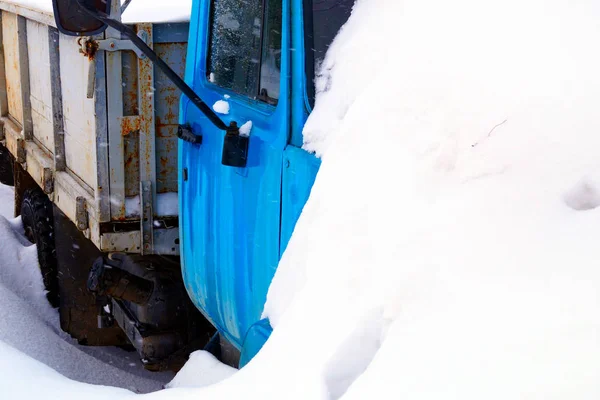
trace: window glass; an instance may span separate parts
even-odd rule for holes
[[[275,105],[279,96],[280,80],[281,58],[281,44],[282,4],[281,0],[269,0],[265,2],[266,9],[265,12],[265,26],[261,65],[259,99]]]
[[[253,99],[258,99],[275,105],[279,95],[279,82],[281,55],[281,29],[282,13],[281,0],[213,0],[210,34],[210,47],[208,61],[208,80],[217,85]]]
[[[324,58],[328,48],[342,26],[348,19],[351,13],[355,0],[305,0],[304,18],[305,24],[305,48],[307,87],[307,92],[311,106],[314,106],[314,98],[315,94],[314,81],[315,72]]]

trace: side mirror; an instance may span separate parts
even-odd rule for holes
[[[110,14],[111,0],[53,0],[53,7],[55,20],[58,30],[64,34],[72,36],[91,36],[103,32],[108,25],[94,18],[83,10],[79,4],[80,3],[84,4],[91,8],[95,9],[104,13]]]

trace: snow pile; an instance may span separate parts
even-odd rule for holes
[[[230,106],[228,102],[224,100],[219,100],[214,103],[213,107],[212,107],[215,112],[221,114],[229,114],[230,108]]]
[[[600,157],[600,122],[596,116],[600,92],[599,55],[589,51],[600,39],[600,3],[591,0],[574,3],[530,0],[500,2],[358,0],[352,17],[328,52],[318,84],[321,92],[305,130],[305,147],[323,156],[323,163],[311,196],[272,284],[266,308],[277,333],[292,332],[305,326],[320,326],[320,339],[309,346],[324,359],[321,376],[327,392],[335,399],[366,366],[365,372],[350,387],[344,398],[465,399],[527,398],[592,399],[600,398],[600,303],[597,295],[600,284],[596,245],[600,237]]]

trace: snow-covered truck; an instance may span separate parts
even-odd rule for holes
[[[5,149],[0,172],[6,182],[15,184],[16,214],[20,214],[28,237],[37,244],[39,260],[50,302],[59,308],[62,328],[85,345],[133,345],[148,369],[177,368],[193,349],[210,348],[232,366],[244,365],[258,351],[270,334],[269,321],[260,320],[267,290],[315,178],[320,162],[302,148],[302,127],[313,105],[315,66],[348,16],[355,0],[248,0],[242,8],[238,0],[202,0],[192,2],[191,23],[120,23],[121,15],[129,1],[53,0],[53,13],[0,0],[2,33],[0,59],[0,112]]]
[[[0,110],[5,159],[12,158],[3,182],[11,183],[10,165],[14,165],[16,215],[21,215],[28,237],[38,245],[39,260],[50,302],[59,307],[62,328],[83,343],[94,345],[123,345],[139,334],[140,346],[154,347],[146,352],[149,367],[153,359],[161,359],[197,339],[190,336],[188,312],[198,313],[187,298],[179,272],[179,236],[177,211],[177,136],[180,91],[143,55],[116,31],[109,30],[93,38],[76,38],[59,33],[52,14],[14,3],[1,1]],[[109,309],[108,303],[85,290],[90,268],[98,257],[109,253],[123,253],[142,260],[155,268],[144,277],[160,284],[163,290],[154,292],[143,308],[135,311],[136,321],[144,324],[144,333],[128,318],[134,302],[126,312],[110,317],[102,308]],[[174,23],[139,23],[132,26],[179,75],[184,73],[189,22]],[[120,7],[115,7],[112,14],[119,19]],[[168,294],[169,302],[160,301]]]

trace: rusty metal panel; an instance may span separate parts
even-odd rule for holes
[[[23,108],[21,93],[21,78],[19,66],[19,51],[18,28],[17,15],[3,11],[2,14],[2,31],[6,76],[8,104],[8,113],[17,123],[22,124]]]
[[[160,193],[171,192],[177,192],[177,130],[179,114],[179,100],[182,94],[159,69],[154,68],[154,82],[151,88],[147,83],[143,89],[138,83],[137,56],[132,51],[122,51],[123,109],[123,115],[140,115],[140,103],[139,92],[149,97],[154,97],[155,132],[154,148],[156,171],[156,192]],[[162,24],[154,26],[154,49],[163,60],[181,76],[184,76],[187,47],[187,24]],[[130,129],[121,131],[124,146],[125,196],[130,197],[139,195],[140,170],[140,162],[139,131]]]
[[[139,124],[133,129],[129,126],[122,126],[121,129],[124,145],[125,188],[125,197],[131,197],[139,195],[139,184],[140,180],[139,167]],[[138,76],[137,55],[132,51],[121,51],[122,60],[123,114],[127,116],[139,116],[138,88]]]
[[[155,143],[156,139],[155,132],[155,96],[154,73],[154,64],[146,57],[138,58],[138,73],[140,128],[139,133],[139,164],[140,184],[143,185],[150,181],[149,192],[140,196],[141,200],[142,213],[145,215],[145,209],[157,210],[156,197],[156,170]],[[153,29],[151,24],[138,24],[136,27],[139,36],[147,42],[153,48]],[[152,223],[149,226],[149,233],[152,237]]]
[[[48,27],[39,23],[32,21],[27,21],[27,39],[30,44],[28,48],[30,79],[30,97],[33,128],[33,136],[49,151],[54,151],[54,130],[52,104],[52,98],[50,64]]]
[[[87,85],[90,60],[80,54],[77,39],[59,34],[61,86],[63,101],[65,155],[67,168],[85,183],[92,192],[97,185],[96,144],[96,133],[95,100],[87,98]]]
[[[155,92],[156,138],[156,154],[157,178],[156,184],[158,193],[171,192],[177,192],[177,130],[179,115],[179,100],[181,96],[181,92],[159,69],[155,69]],[[173,70],[181,76],[184,76],[187,47],[187,43],[155,43],[155,50],[159,56],[165,60]],[[183,40],[187,39],[186,35]]]

